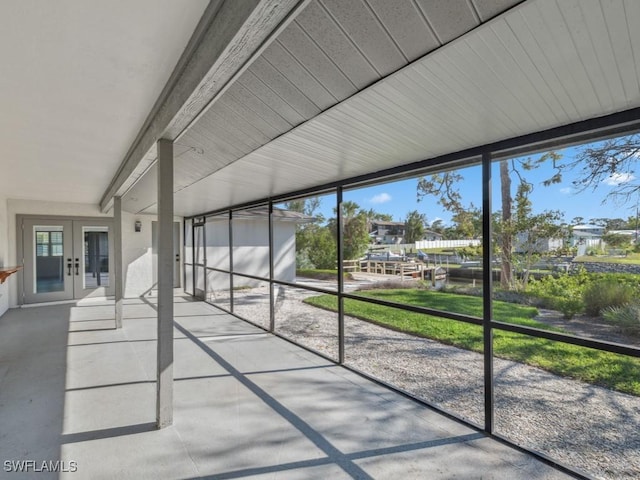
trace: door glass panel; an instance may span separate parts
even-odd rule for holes
[[[64,277],[63,238],[63,226],[34,226],[34,238],[35,242],[34,255],[34,274],[35,280],[33,293],[40,293],[59,292],[64,291]]]
[[[194,295],[195,297],[201,299],[205,299],[205,271],[204,267],[196,266],[195,269],[195,283],[194,288],[195,286]]]
[[[204,237],[204,225],[195,225],[194,228],[194,241],[195,245],[194,256],[194,260],[195,264],[204,265],[205,260],[205,256]]]
[[[193,223],[191,219],[185,220],[184,235],[184,263],[193,264]]]
[[[185,280],[185,286],[184,290],[186,294],[194,295],[193,274],[193,265],[187,264],[184,265],[185,270],[185,274],[184,278]]]
[[[88,289],[109,286],[109,260],[108,237],[108,227],[104,226],[92,226],[83,228],[83,288]]]

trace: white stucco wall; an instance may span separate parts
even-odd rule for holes
[[[151,222],[156,219],[155,216],[141,216],[123,212],[122,217],[123,251],[124,275],[125,279],[123,293],[127,298],[140,296],[153,287],[153,272],[152,233]],[[135,232],[135,220],[141,221],[141,232]]]
[[[233,254],[234,272],[242,273],[269,278],[269,252],[268,219],[242,219],[233,221],[233,239],[234,243]],[[274,219],[274,277],[279,280],[291,282],[295,282],[295,239],[296,223],[287,221],[282,223]],[[228,247],[229,241],[227,223],[223,222],[210,222],[206,224],[207,266],[229,270],[228,255]],[[219,289],[224,290],[228,289],[228,276],[220,273],[210,273],[209,277],[208,288],[214,290]],[[261,281],[236,276],[234,280],[234,286],[257,286]]]
[[[125,278],[124,291],[124,296],[128,298],[137,297],[155,288],[156,279],[154,273],[157,260],[153,252],[152,237],[152,223],[158,219],[155,215],[135,215],[123,211],[122,219],[123,223],[122,227],[123,237],[123,257]],[[135,232],[135,220],[141,221],[141,232]],[[175,222],[182,222],[182,217],[174,217]],[[183,245],[181,239],[179,246]]]
[[[221,219],[208,219],[205,225],[206,247],[206,251],[207,267],[229,270],[229,236],[228,219],[225,218]]]
[[[8,244],[9,238],[8,213],[7,208],[7,199],[0,195],[0,267],[6,266],[10,266],[8,259],[9,248]],[[9,294],[11,281],[9,278],[4,284],[0,284],[0,317],[5,313],[9,306]]]
[[[265,278],[269,278],[269,240],[268,219],[234,219],[232,224],[233,232],[233,268],[234,272],[243,273]],[[274,221],[274,231],[280,227]]]
[[[234,272],[245,273],[269,278],[269,253],[268,220],[259,220],[247,220],[240,222],[235,221],[233,225],[234,248],[233,254]],[[273,226],[274,262],[274,279],[290,282],[295,282],[296,261],[295,254],[295,241],[296,223],[274,219]]]
[[[274,278],[280,280],[290,282],[294,282],[296,277],[296,244],[295,240],[296,224],[289,222],[279,222],[274,229]]]

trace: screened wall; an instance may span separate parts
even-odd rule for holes
[[[599,123],[586,123],[344,181],[284,197],[205,214],[185,221],[185,291],[252,323],[530,451],[575,474],[609,478],[640,477],[640,257],[639,226],[640,183],[636,177],[640,137],[634,128],[617,126],[613,116]],[[395,227],[394,235],[383,234],[383,226]]]

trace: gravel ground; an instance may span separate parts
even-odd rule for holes
[[[560,377],[534,367],[500,359],[494,359],[496,432],[520,444],[602,479],[640,479],[640,398],[581,382]],[[387,329],[345,316],[345,359],[347,364],[478,424],[483,424],[483,362],[482,355]],[[303,289],[280,288],[276,302],[276,330],[282,335],[333,358],[337,358],[337,314],[300,303],[304,298],[316,294]],[[262,325],[268,324],[268,288],[254,288],[236,295],[237,313]]]

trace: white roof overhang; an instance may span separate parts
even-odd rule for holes
[[[121,195],[126,211],[155,212],[155,140],[165,137],[175,141],[175,213],[192,215],[301,190],[606,115],[626,111],[627,119],[635,122],[640,101],[640,31],[633,20],[640,17],[640,2],[633,0],[450,0],[445,3],[419,0],[249,0],[141,0],[101,4],[95,2],[30,0],[2,3],[0,49],[8,67],[0,79],[3,168],[0,196],[98,204],[108,211],[114,195]]]
[[[275,79],[285,76],[294,87],[297,70],[287,67],[287,62],[304,62],[303,53],[294,52],[293,34],[315,38],[328,4],[316,10],[312,2],[303,13],[223,96],[180,137],[176,150],[175,210],[180,215],[191,215],[274,196],[536,132],[640,106],[640,32],[630,19],[640,18],[639,1],[528,0],[511,9],[321,112],[322,93],[331,93],[328,80],[304,65],[308,84],[316,85],[287,92]],[[152,171],[147,186],[143,181],[126,195],[123,203],[132,211],[155,212]],[[271,139],[279,123],[295,123],[295,116],[315,109],[315,115]],[[286,97],[289,110],[289,119],[280,104]],[[337,11],[331,20],[348,24]],[[339,65],[339,51],[331,64]],[[368,56],[370,66],[376,65]]]

